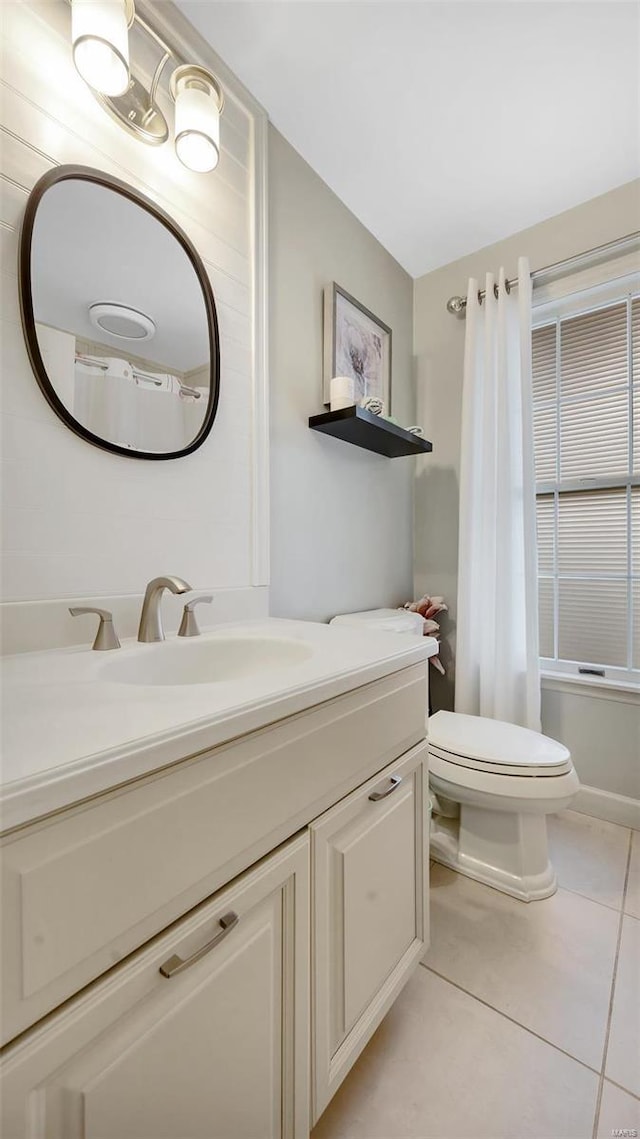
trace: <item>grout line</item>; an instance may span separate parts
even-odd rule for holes
[[[622,907],[620,913],[618,933],[611,986],[606,1031],[601,1064],[601,1068],[593,1126],[592,1139],[597,1139],[597,1135],[605,1076],[606,1064],[610,1035],[618,965],[625,912],[625,907],[630,868],[633,836],[630,832],[622,900]]]
[[[596,1069],[538,1033],[489,1003],[461,985],[442,974],[421,960],[420,965],[427,970],[484,1006],[541,1041],[587,1069],[598,1077],[600,1073]]]
[[[605,1083],[608,1083],[614,1086],[618,1089],[622,1091],[627,1095],[636,1100],[640,1103],[640,1096],[630,1090],[617,1082],[613,1080],[609,1077],[605,1077]]]
[[[563,884],[558,877],[558,889],[572,894],[599,905],[607,909],[617,913],[623,912],[624,896],[624,892],[620,905],[614,905],[597,899],[585,894],[580,891],[572,889]]]

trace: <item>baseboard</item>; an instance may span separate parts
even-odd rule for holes
[[[640,830],[640,800],[608,792],[600,789],[582,785],[571,805],[572,810],[621,825]]]

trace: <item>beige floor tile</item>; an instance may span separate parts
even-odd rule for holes
[[[637,1096],[640,1096],[640,921],[630,916],[624,916],[615,987],[611,1025],[606,1064],[606,1076]]]
[[[531,1139],[591,1139],[598,1076],[423,968],[418,969],[312,1133],[312,1139]]]
[[[640,831],[634,831],[632,841],[631,857],[629,871],[629,877],[627,887],[627,892],[625,902],[625,912],[639,919],[640,919]]]
[[[572,811],[564,811],[559,814],[550,816],[547,821],[551,862],[555,868],[560,886],[612,907],[620,909],[622,905],[624,882],[629,848],[630,830],[621,826]]]
[[[526,904],[437,865],[431,875],[431,947],[424,961],[436,971],[597,1070],[601,1067],[619,922],[618,912],[569,891],[560,890],[551,898]]]
[[[596,1139],[610,1139],[617,1134],[633,1134],[640,1135],[640,1100],[623,1091],[614,1085],[605,1080],[603,1090]]]

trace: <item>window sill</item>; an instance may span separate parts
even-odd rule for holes
[[[631,681],[617,680],[579,676],[573,673],[563,673],[541,669],[541,685],[543,690],[559,691],[568,694],[583,696],[589,695],[596,698],[612,700],[627,703],[640,704],[640,685]]]

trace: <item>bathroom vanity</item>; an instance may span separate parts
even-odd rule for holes
[[[2,1135],[7,1139],[260,1139],[306,1136],[422,956],[428,940],[428,821],[425,730],[426,667],[436,645],[432,640],[273,620],[211,632],[184,644],[127,645],[117,654],[77,648],[16,656],[5,662],[6,742],[2,868],[4,918],[2,934]]]

